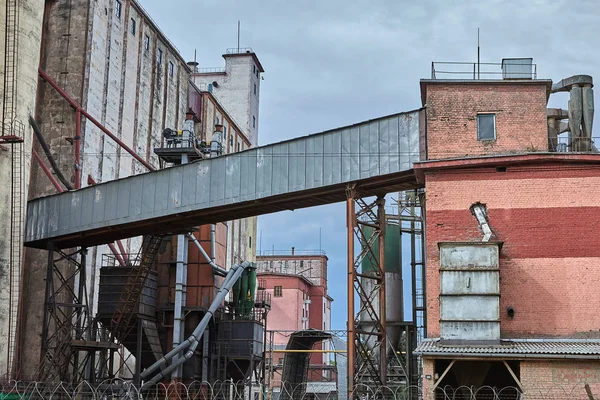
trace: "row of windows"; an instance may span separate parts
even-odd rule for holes
[[[115,5],[115,10],[117,18],[121,19],[122,11],[122,4],[120,0],[116,0]],[[132,35],[136,35],[136,30],[137,24],[135,19],[131,17],[130,24],[130,31]],[[150,47],[150,36],[146,34],[144,37],[144,50],[149,51]],[[163,50],[159,48],[157,52],[157,61],[160,66],[163,60]],[[170,60],[169,65],[169,76],[172,77],[174,76],[174,64]]]
[[[230,134],[229,137],[229,144],[233,150],[234,146],[234,134]],[[223,125],[223,141],[227,141],[227,127]],[[237,142],[237,152],[241,151],[241,142]],[[220,124],[220,120],[218,116],[215,119],[215,124]],[[250,248],[251,246],[251,241],[250,243]]]

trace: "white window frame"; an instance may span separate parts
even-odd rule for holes
[[[491,141],[496,140],[497,136],[496,125],[496,114],[494,113],[478,113],[477,116],[477,140],[480,141]],[[483,116],[492,116],[493,118],[493,138],[481,138],[480,133],[479,125],[480,121],[480,117],[482,117]]]

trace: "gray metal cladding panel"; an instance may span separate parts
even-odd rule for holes
[[[440,245],[440,264],[442,268],[498,268],[499,264],[499,255],[500,251],[499,244],[495,243],[444,243]]]
[[[149,221],[186,212],[204,210],[208,213],[213,208],[260,200],[270,197],[313,189],[321,190],[379,176],[409,171],[419,159],[419,110],[389,116],[316,134],[223,156],[120,179],[73,191],[33,200],[28,203],[25,243],[37,242],[37,247],[60,236],[83,235],[87,232],[114,226]]]
[[[441,294],[475,294],[479,293],[500,294],[499,275],[499,271],[480,271],[474,270],[468,271],[461,270],[457,271],[441,271]]]
[[[467,340],[483,341],[500,340],[500,322],[441,322],[440,324],[440,337],[444,340]]]
[[[440,316],[441,321],[447,320],[454,321],[458,320],[461,321],[479,320],[488,321],[494,321],[499,320],[499,296],[478,296],[474,295],[462,296],[445,296],[443,294],[440,298]]]

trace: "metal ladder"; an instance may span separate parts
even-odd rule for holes
[[[125,340],[127,336],[133,328],[135,324],[131,325],[131,320],[136,311],[144,286],[159,249],[163,237],[159,236],[145,235],[140,252],[140,258],[139,262],[135,262],[128,277],[127,282],[122,291],[111,321],[111,331],[114,337],[121,341]]]
[[[0,144],[7,143],[11,145],[11,200],[12,204],[10,218],[9,283],[8,336],[7,367],[7,378],[17,378],[19,368],[16,364],[17,342],[17,336],[21,288],[22,259],[23,199],[23,143],[24,125],[17,119],[16,111],[17,79],[16,75],[18,13],[18,7],[17,0],[8,0],[6,4],[3,99],[2,112],[2,129],[0,133]]]

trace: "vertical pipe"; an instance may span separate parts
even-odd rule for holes
[[[75,176],[74,189],[81,189],[81,113],[80,109],[77,109],[75,115],[75,135],[74,139],[75,151]]]
[[[420,238],[421,252],[421,284],[423,296],[422,301],[422,309],[423,307],[422,316],[423,320],[422,324],[423,328],[423,338],[427,338],[427,307],[426,286],[427,282],[426,277],[426,228],[425,224],[426,212],[426,203],[425,198],[426,194],[422,193],[419,198],[420,211],[420,230],[421,234]]]
[[[354,284],[355,276],[354,253],[354,237],[355,215],[355,204],[353,196],[353,191],[349,191],[346,204],[347,240],[347,274],[348,272],[347,283],[348,298],[347,309],[347,329],[348,333],[347,354],[347,385],[348,395],[353,397],[355,365],[355,343],[354,320]]]
[[[380,277],[379,302],[379,314],[381,330],[380,333],[380,375],[382,384],[386,386],[387,378],[387,347],[386,324],[387,326],[386,305],[385,268],[385,230],[386,226],[385,209],[385,198],[378,199],[377,224],[380,232],[378,238],[379,251],[378,258]]]
[[[185,290],[187,273],[188,255],[188,243],[186,235],[181,234],[177,236],[177,257],[176,270],[175,293],[174,315],[173,328],[173,348],[175,348],[183,341],[185,328],[185,324],[183,312],[183,308],[185,304]],[[172,379],[182,378],[183,366],[181,365],[172,372]],[[182,154],[181,164],[188,164],[188,158],[186,154]],[[174,356],[175,361],[179,356]]]
[[[53,263],[54,249],[54,245],[51,243],[48,248],[47,269],[46,279],[45,298],[45,304],[43,314],[43,322],[41,342],[42,349],[41,354],[41,360],[42,362],[45,356],[45,351],[47,351],[47,342],[49,326],[48,325],[48,310],[50,306],[49,299],[52,292]]]
[[[134,376],[134,385],[138,388],[141,382],[140,378],[141,370],[142,343],[143,337],[142,320],[138,318],[137,329],[137,333],[136,356],[135,354],[136,360]]]
[[[209,355],[209,329],[206,329],[203,335],[203,341],[202,364],[202,383],[208,382]]]
[[[211,260],[214,265],[216,258],[216,224],[211,224],[210,229],[211,252]]]
[[[177,257],[176,270],[175,295],[173,329],[173,348],[176,348],[180,344],[183,319],[183,315],[182,311],[183,305],[184,270],[187,266],[187,255],[185,246],[186,236],[184,235],[177,235]],[[181,374],[182,368],[178,368],[173,371],[172,378],[174,379],[181,378]],[[176,355],[174,359],[179,358]]]

